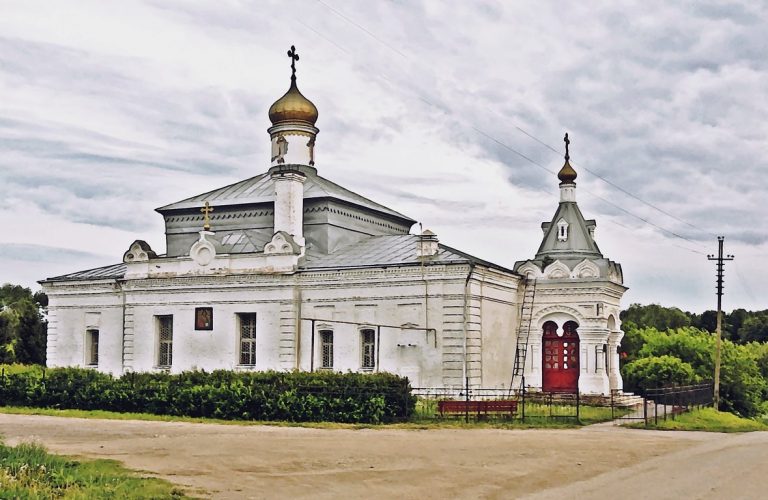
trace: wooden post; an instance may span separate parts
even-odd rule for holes
[[[715,364],[714,377],[714,388],[713,392],[714,408],[718,411],[719,405],[721,354],[722,320],[723,271],[725,261],[733,260],[734,255],[723,256],[723,250],[724,236],[718,236],[718,256],[710,255],[707,256],[708,260],[713,260],[717,262],[716,266],[717,272],[717,314]]]

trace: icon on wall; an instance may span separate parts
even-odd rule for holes
[[[213,330],[213,307],[199,307],[195,309],[195,330]]]

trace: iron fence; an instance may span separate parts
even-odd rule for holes
[[[579,393],[553,392],[543,392],[527,388],[511,393],[508,388],[475,388],[449,388],[413,388],[412,394],[418,397],[416,408],[416,418],[438,419],[462,419],[467,422],[471,420],[512,420],[532,422],[539,420],[557,420],[578,422],[580,417],[581,399]]]
[[[713,402],[713,385],[711,381],[694,384],[670,384],[660,387],[647,389],[638,396],[627,395],[622,393],[613,393],[611,397],[612,413],[620,408],[631,408],[630,412],[625,415],[617,415],[614,420],[618,424],[635,422],[642,423],[647,427],[651,423],[658,424],[659,420],[675,419],[677,415],[684,413],[696,408],[712,406]],[[627,404],[628,399],[632,404]]]

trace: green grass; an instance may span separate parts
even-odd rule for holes
[[[473,427],[531,428],[571,428],[609,421],[629,413],[629,409],[615,409],[613,415],[610,407],[589,406],[581,405],[579,409],[579,421],[575,420],[576,410],[573,405],[549,405],[527,402],[525,406],[526,419],[522,421],[519,412],[515,419],[511,420],[500,419],[483,422],[474,422],[471,418],[469,423],[465,423],[463,417],[459,416],[442,420],[436,419],[437,409],[437,400],[420,398],[417,402],[413,422],[432,426]]]
[[[76,461],[65,457],[49,454],[41,445],[31,444],[22,444],[12,447],[0,443],[0,498],[19,499],[44,499],[53,498],[76,499],[148,499],[189,498],[180,490],[167,481],[155,478],[142,477],[137,473],[125,469],[116,462],[111,460]]]
[[[673,421],[670,417],[665,421],[660,420],[657,425],[650,421],[647,428],[642,424],[631,424],[630,427],[664,430],[674,430],[720,432],[737,432],[768,431],[768,425],[762,421],[742,418],[728,412],[721,412],[711,408],[704,408],[677,415]]]
[[[364,428],[377,427],[377,424],[350,424],[330,422],[303,422],[269,421],[227,420],[221,419],[150,414],[146,413],[126,413],[98,410],[59,409],[27,407],[0,406],[0,413],[26,415],[36,415],[92,419],[129,420],[199,423],[246,426],[262,425],[321,428]]]
[[[160,415],[141,413],[123,413],[99,410],[54,409],[23,407],[0,407],[0,413],[28,415],[37,415],[94,419],[127,420],[200,423],[247,426],[262,425],[332,429],[374,429],[378,428],[415,429],[421,430],[437,428],[571,428],[611,420],[611,408],[581,406],[580,411],[581,422],[577,422],[572,418],[547,418],[549,407],[529,403],[526,407],[527,414],[525,423],[519,419],[507,420],[503,419],[465,423],[463,418],[436,419],[436,402],[432,400],[418,400],[416,413],[410,421],[390,424],[349,424],[329,422],[296,422],[244,421]],[[575,408],[563,406],[553,406],[552,411],[557,415],[575,415]]]

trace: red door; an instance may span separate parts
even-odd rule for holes
[[[578,324],[572,321],[566,322],[563,328],[564,332],[562,337],[558,336],[556,323],[549,321],[543,325],[543,357],[542,362],[543,374],[542,387],[544,392],[577,392],[578,388],[579,366],[579,338],[577,330]]]

